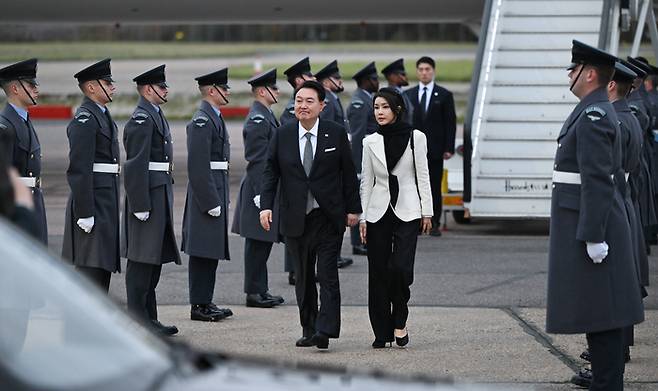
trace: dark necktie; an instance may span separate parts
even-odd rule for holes
[[[427,113],[426,112],[427,92],[427,86],[423,87],[423,91],[420,102],[421,110],[422,115],[424,120]]]
[[[313,162],[313,155],[312,144],[311,139],[312,135],[309,131],[305,135],[307,140],[304,149],[302,165],[307,176],[309,178]],[[313,209],[314,201],[312,194],[309,187],[307,196],[306,215]]]

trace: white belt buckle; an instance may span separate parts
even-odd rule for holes
[[[580,173],[567,172],[557,171],[553,171],[553,183],[557,183],[571,184],[580,185],[581,183]]]
[[[150,171],[169,172],[173,171],[173,163],[167,162],[149,162],[149,169]]]
[[[103,163],[94,163],[93,166],[93,172],[100,173],[119,174],[120,172],[120,168],[119,164]]]
[[[212,161],[211,160],[210,165],[211,170],[228,170],[229,166],[229,162],[227,161]]]
[[[29,188],[33,188],[37,187],[37,178],[33,177],[19,177],[19,179],[23,185]]]

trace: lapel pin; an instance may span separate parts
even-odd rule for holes
[[[328,137],[328,133],[327,135],[325,132],[324,137]]]
[[[434,96],[438,96],[438,92],[434,92]]]

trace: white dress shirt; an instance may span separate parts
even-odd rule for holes
[[[432,93],[433,91],[434,83],[433,81],[427,84],[423,84],[422,82],[419,82],[418,97],[418,101],[420,105],[423,93],[423,87],[427,87],[426,99],[424,111],[427,112],[427,111]]]

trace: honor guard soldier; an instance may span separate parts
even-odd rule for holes
[[[381,72],[385,77],[388,83],[388,86],[398,91],[402,96],[407,109],[404,121],[413,126],[413,110],[414,106],[413,103],[408,95],[404,93],[402,87],[405,87],[409,85],[406,72],[404,65],[404,60],[400,58],[383,68]]]
[[[188,270],[191,311],[191,319],[201,321],[217,321],[232,315],[232,310],[219,308],[213,302],[213,298],[218,260],[230,260],[228,236],[229,169],[230,148],[228,131],[220,111],[220,106],[228,105],[229,89],[227,76],[228,70],[224,68],[215,72],[195,78],[198,84],[203,100],[187,126],[187,142],[188,154],[187,165],[189,178],[182,229],[182,251],[189,255],[189,266]]]
[[[357,84],[357,88],[353,95],[349,106],[347,112],[353,160],[357,172],[360,176],[362,163],[362,141],[365,136],[374,133],[378,126],[374,116],[373,101],[373,93],[378,92],[379,86],[376,66],[373,61],[356,73],[353,77]],[[352,253],[356,255],[367,255],[367,250],[360,240],[358,227],[351,229],[351,235]]]
[[[622,389],[624,366],[623,352],[624,342],[623,328],[642,322],[644,315],[633,252],[633,246],[623,198],[618,181],[624,181],[621,151],[621,135],[616,114],[610,103],[605,89],[612,77],[616,58],[595,48],[574,40],[572,50],[572,64],[569,68],[570,90],[581,100],[566,121],[558,137],[554,168],[550,228],[546,331],[557,334],[586,334],[591,359],[593,376],[591,390]]]
[[[320,113],[320,119],[332,121],[341,125],[348,129],[348,125],[344,113],[343,107],[337,94],[343,92],[344,88],[341,75],[336,60],[334,60],[316,73],[315,74],[317,81],[321,83],[326,90],[325,105],[324,109]],[[340,250],[339,248],[338,268],[346,267],[353,264],[353,259],[340,256]],[[342,248],[342,237],[339,244]]]
[[[39,94],[38,84],[36,80],[37,64],[37,59],[29,59],[5,67],[0,70],[0,87],[4,90],[7,97],[7,104],[0,114],[0,133],[4,133],[6,138],[5,149],[1,152],[9,157],[8,162],[17,170],[22,183],[32,190],[34,209],[38,226],[39,238],[46,245],[48,237],[45,207],[41,185],[41,161],[42,157],[40,142],[28,114],[28,107],[36,105]]]
[[[165,79],[165,65],[161,65],[134,78],[140,97],[136,108],[124,129],[123,142],[126,153],[126,161],[124,167],[125,206],[123,227],[122,256],[127,258],[126,283],[128,309],[140,318],[151,324],[155,331],[165,335],[173,335],[179,331],[175,326],[166,326],[158,321],[155,289],[159,281],[162,265],[170,262],[181,263],[173,227],[173,176],[173,155],[172,140],[168,122],[162,112],[161,105],[167,102],[168,86]]]
[[[278,90],[276,83],[276,69],[272,69],[253,77],[246,82],[251,85],[253,94],[255,99],[245,122],[243,132],[243,136],[245,159],[248,163],[245,176],[242,180],[232,227],[232,231],[245,238],[244,257],[245,268],[244,285],[247,307],[269,308],[283,303],[284,299],[280,296],[274,296],[269,293],[267,263],[273,244],[280,242],[278,196],[273,209],[273,219],[272,228],[268,231],[264,230],[259,221],[261,188],[263,171],[266,163],[269,142],[275,129],[280,126],[270,107],[277,102]]]
[[[643,133],[642,154],[641,159],[642,168],[636,184],[637,188],[638,201],[640,210],[639,214],[643,229],[646,249],[650,254],[650,247],[648,240],[655,231],[658,221],[655,205],[655,196],[653,172],[653,151],[654,137],[651,125],[651,119],[649,110],[647,93],[644,87],[644,80],[651,71],[651,68],[646,64],[631,57],[627,57],[627,64],[638,76],[633,83],[633,89],[628,97],[629,107],[638,120]]]
[[[106,105],[111,102],[115,91],[110,66],[110,59],[105,59],[82,70],[74,75],[85,97],[67,128],[67,134],[69,142],[69,166],[67,170],[67,179],[71,192],[67,203],[62,256],[72,262],[77,270],[107,292],[109,288],[111,273],[120,271],[119,216],[119,169],[120,153],[117,128]]]
[[[311,72],[309,57],[305,57],[284,71],[288,81],[294,91],[307,80],[315,80],[315,78]],[[282,113],[280,117],[280,123],[283,125],[296,121],[294,110],[294,96],[292,96]]]

